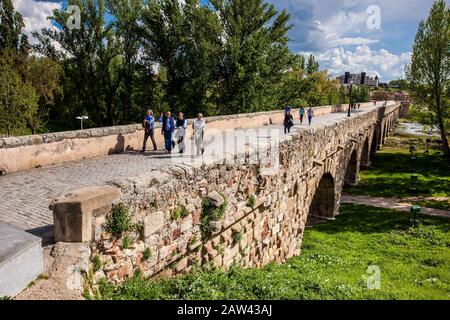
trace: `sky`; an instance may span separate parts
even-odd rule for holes
[[[285,10],[291,14],[291,20],[292,28],[289,34],[291,50],[296,53],[307,54],[313,53],[319,62],[322,69],[327,69],[332,76],[337,76],[347,71],[354,73],[365,72],[372,76],[378,75],[382,83],[404,77],[404,66],[411,60],[411,47],[420,21],[426,18],[434,0],[265,0],[274,5],[278,11]],[[53,10],[64,6],[64,1],[56,0],[13,0],[15,8],[23,15],[27,34],[45,27],[55,28],[47,18]],[[449,5],[450,0],[446,0]]]

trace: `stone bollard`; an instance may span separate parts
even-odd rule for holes
[[[72,243],[76,242],[81,243],[87,243],[95,240],[95,236],[96,232],[95,227],[99,223],[95,223],[95,219],[100,219],[105,220],[113,205],[119,201],[121,196],[120,189],[108,186],[102,187],[90,187],[77,190],[70,194],[56,199],[49,207],[53,212],[55,241]]]

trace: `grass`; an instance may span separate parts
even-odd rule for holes
[[[301,256],[293,258],[283,265],[269,265],[262,269],[246,269],[234,268],[228,272],[206,267],[183,277],[157,281],[144,279],[141,275],[137,274],[121,286],[116,287],[104,281],[100,287],[102,299],[144,300],[163,299],[186,299],[190,300],[203,299],[230,300],[251,299],[315,300],[396,299],[450,299],[450,223],[448,219],[420,216],[421,227],[411,228],[409,214],[358,205],[342,205],[341,214],[336,221],[306,229]],[[381,269],[381,290],[369,290],[367,286],[368,268],[375,265]]]
[[[450,197],[450,163],[437,152],[432,150],[429,154],[425,154],[425,145],[423,141],[416,143],[417,150],[413,155],[417,158],[411,162],[409,150],[410,145],[408,137],[396,136],[388,139],[381,152],[376,155],[372,162],[372,166],[367,171],[361,171],[360,176],[361,180],[358,186],[346,189],[346,192],[351,194],[366,195],[378,197],[395,197],[399,198],[416,197]],[[420,203],[424,205],[434,208],[442,209],[449,208],[450,204],[446,201],[441,201],[431,200]],[[419,176],[419,181],[414,185],[416,192],[410,191],[413,186],[411,179],[411,175],[413,172]]]

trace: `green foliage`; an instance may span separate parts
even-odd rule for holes
[[[243,237],[243,232],[241,231],[237,231],[239,232],[234,232],[232,236],[233,240],[234,245],[235,244],[239,244],[242,241]]]
[[[209,237],[210,231],[210,222],[219,220],[223,217],[228,206],[228,202],[224,194],[221,194],[225,202],[219,207],[215,207],[215,206],[208,197],[205,197],[202,202],[201,226],[202,237],[205,241]]]
[[[115,286],[105,281],[100,286],[102,298],[109,300],[147,300],[160,299],[169,300],[180,299],[195,300],[199,299],[216,300],[382,300],[448,299],[450,287],[450,232],[450,220],[425,216],[418,217],[422,224],[420,228],[409,228],[409,214],[400,212],[356,205],[343,205],[340,210],[341,214],[336,221],[306,229],[304,237],[301,256],[293,258],[282,265],[271,264],[261,269],[248,269],[232,268],[228,273],[209,266],[194,270],[184,277],[161,280],[147,280],[140,273],[120,286]],[[379,266],[382,273],[381,290],[371,290],[367,289],[368,267],[374,265]]]
[[[18,72],[1,57],[0,58],[0,79],[3,79],[0,82],[0,133],[5,133],[9,136],[16,130],[25,129],[27,124],[27,120],[33,118],[37,112],[38,104],[38,98],[36,92],[30,83],[22,80]]]
[[[256,196],[252,195],[251,195],[248,200],[247,203],[247,207],[254,208],[255,206],[257,201]]]
[[[11,49],[17,51],[24,48],[28,46],[28,41],[26,35],[22,34],[22,28],[25,27],[22,16],[19,12],[15,11],[11,0],[2,0],[0,3],[0,52],[1,53],[6,49]]]
[[[172,221],[176,221],[180,219],[180,218],[184,218],[190,215],[189,211],[185,208],[187,207],[181,206],[181,207],[174,209],[171,213],[171,219]]]
[[[122,203],[113,207],[111,215],[107,223],[107,231],[113,235],[120,235],[124,233],[132,230],[134,226],[129,215],[128,210]]]
[[[150,248],[146,248],[143,254],[143,257],[144,261],[148,261],[152,256],[152,252]]]
[[[412,59],[411,64],[407,66],[406,71],[407,80],[409,84],[409,88],[416,105],[424,110],[427,114],[425,121],[431,121],[440,129],[446,156],[450,158],[450,150],[447,137],[446,137],[450,115],[450,96],[449,92],[450,66],[450,8],[444,0],[436,0],[430,11],[428,18],[420,23],[413,46]]]
[[[133,240],[127,235],[125,235],[122,240],[122,249],[132,249],[133,247]]]
[[[93,271],[96,272],[102,269],[103,263],[102,265],[102,261],[100,257],[100,256],[97,255],[93,257],[92,262],[93,267]]]

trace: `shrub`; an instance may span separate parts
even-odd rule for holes
[[[222,205],[218,207],[215,207],[211,200],[207,197],[203,199],[202,204],[201,229],[203,241],[209,237],[210,231],[210,222],[219,220],[223,217],[228,206],[227,198],[221,193],[222,198],[223,197],[224,201]]]
[[[148,248],[144,251],[143,256],[144,261],[148,261],[152,256],[152,253],[150,248]]]
[[[241,242],[243,238],[243,234],[242,231],[238,231],[240,232],[234,232],[232,238],[233,236],[233,240],[234,244],[237,244]]]
[[[125,236],[122,240],[122,249],[132,249],[133,245],[133,241],[127,236]]]
[[[95,272],[99,271],[102,267],[102,263],[101,258],[97,255],[95,256],[94,256],[92,261],[93,267],[93,271]]]
[[[127,209],[122,203],[118,205],[113,207],[111,216],[107,224],[107,231],[114,235],[120,235],[124,233],[133,229],[133,225]]]
[[[254,208],[256,204],[256,200],[257,200],[255,196],[253,195],[251,195],[248,200],[247,202],[247,206],[251,208]]]

